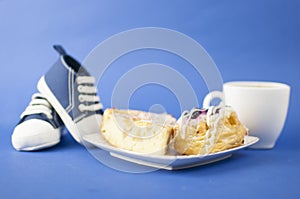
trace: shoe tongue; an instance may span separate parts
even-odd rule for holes
[[[78,75],[81,76],[90,76],[89,72],[82,66],[81,66],[77,72]]]

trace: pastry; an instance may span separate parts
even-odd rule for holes
[[[244,136],[248,133],[246,128],[239,120],[236,113],[231,107],[227,106],[223,107],[217,106],[213,106],[206,109],[193,109],[190,111],[185,111],[178,120],[174,128],[173,145],[174,149],[180,154],[187,155],[206,154],[213,153],[221,151],[240,146],[244,143]]]
[[[173,131],[173,127],[176,122],[175,118],[168,114],[159,114],[140,111],[134,110],[120,110],[112,108],[113,109],[106,109],[103,115],[102,123],[100,129],[101,129],[101,133],[107,142],[114,146],[118,148],[136,152],[140,153],[149,154],[164,155],[168,147],[169,140],[171,135]]]

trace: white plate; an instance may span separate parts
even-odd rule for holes
[[[187,168],[208,164],[222,160],[231,157],[232,153],[234,152],[250,146],[256,143],[260,139],[253,136],[245,136],[245,143],[241,146],[215,153],[206,155],[207,156],[201,155],[150,155],[138,153],[116,148],[112,146],[99,134],[93,134],[84,136],[83,140],[92,145],[107,151],[110,155],[123,160],[146,166],[170,170],[182,169]]]

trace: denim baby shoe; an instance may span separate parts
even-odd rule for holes
[[[97,94],[97,89],[95,86],[95,78],[91,76],[81,64],[69,55],[66,52],[60,45],[55,45],[54,48],[60,55],[58,60],[43,77],[42,76],[38,83],[38,90],[45,95],[47,99],[56,111],[69,131],[72,136],[77,142],[81,143],[82,135],[100,132],[100,123],[102,119],[103,110],[102,109],[102,104],[100,103],[100,99]]]
[[[11,138],[12,144],[15,149],[21,151],[31,151],[38,150],[50,147],[55,145],[60,142],[60,139],[63,128],[63,124],[61,120],[57,114],[49,103],[42,94],[37,93],[32,96],[32,100],[25,110],[21,115],[21,119],[15,128]]]

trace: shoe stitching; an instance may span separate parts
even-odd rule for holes
[[[72,80],[71,76],[72,78],[72,71],[69,67],[68,69],[68,93],[69,97],[68,95],[69,104],[67,108],[66,109],[67,112],[69,113],[72,109],[72,95],[71,97],[72,92],[72,88],[71,86]]]

